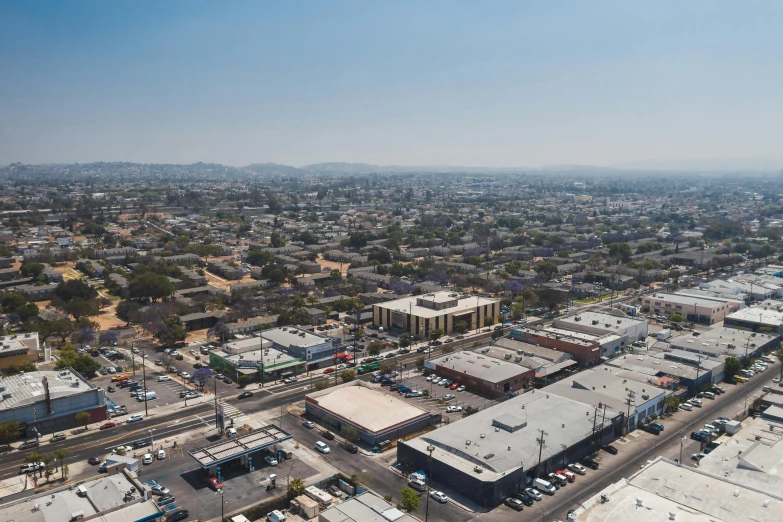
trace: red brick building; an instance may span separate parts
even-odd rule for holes
[[[580,338],[576,336],[571,336],[558,332],[551,332],[544,329],[523,326],[511,328],[511,338],[521,341],[556,350],[573,355],[575,360],[583,365],[590,365],[597,364],[600,359],[600,345],[596,342]]]
[[[471,392],[490,397],[496,397],[512,392],[518,392],[533,385],[535,380],[535,371],[530,368],[511,362],[490,357],[479,353],[465,351],[456,352],[425,361],[425,367],[437,375],[465,385]]]

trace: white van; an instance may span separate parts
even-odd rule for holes
[[[715,394],[711,392],[702,392],[702,396],[709,399],[714,400],[715,398]]]
[[[270,522],[284,522],[287,520],[285,514],[278,510],[274,510],[267,515],[267,521]]]
[[[549,482],[540,478],[536,478],[533,482],[533,487],[534,487],[541,492],[550,495],[554,495],[557,489]]]
[[[146,394],[141,394],[137,396],[137,401],[140,402],[148,401],[157,399],[157,395],[155,391],[151,391],[149,392],[144,393]]]
[[[422,492],[426,490],[426,485],[422,480],[414,479],[415,480],[410,480],[408,483],[408,487],[409,487],[418,491],[422,491]]]
[[[321,441],[316,441],[315,445],[315,449],[324,454],[326,454],[330,452],[330,450],[329,446],[325,443]]]
[[[163,382],[172,381],[171,377],[166,375],[162,375],[164,376],[160,376],[157,378],[157,382]]]

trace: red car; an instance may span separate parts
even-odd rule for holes
[[[454,382],[450,387],[451,390],[453,390],[457,389],[460,385],[460,383],[458,382]]]
[[[116,423],[112,421],[110,421],[105,423],[99,427],[99,430],[102,430],[116,427]]]
[[[325,374],[329,374],[334,372],[336,370],[332,367],[328,367],[330,368],[326,368],[323,373]]]
[[[214,489],[217,490],[223,487],[223,483],[219,481],[216,477],[209,477],[207,480],[207,484]]]

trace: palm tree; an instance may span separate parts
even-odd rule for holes
[[[291,308],[293,311],[297,311],[305,307],[306,303],[304,299],[300,296],[293,296],[291,299],[290,304]]]
[[[48,478],[50,469],[49,465],[52,460],[54,460],[53,456],[49,454],[43,454],[45,455],[41,455],[41,460],[39,460],[45,464],[45,469],[40,470],[42,471],[41,476],[43,475],[43,471],[45,470]]]
[[[56,460],[57,460],[59,464],[59,468],[62,468],[64,459],[70,454],[70,451],[66,449],[62,448],[58,449],[54,452],[54,456]]]
[[[299,478],[295,478],[290,481],[288,489],[289,493],[289,496],[294,497],[300,496],[300,495],[304,494],[305,488],[305,484],[303,480]]]

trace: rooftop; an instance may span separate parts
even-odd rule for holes
[[[418,522],[416,518],[397,509],[373,492],[367,491],[333,506],[326,510],[321,512],[319,516],[319,521],[326,522]]]
[[[425,415],[429,415],[429,411],[420,408],[411,403],[398,399],[396,394],[392,395],[378,390],[361,381],[355,381],[350,384],[310,394],[306,397],[307,402],[318,406],[371,432],[379,432],[396,425]]]
[[[456,352],[431,359],[425,362],[425,366],[432,365],[458,372],[492,383],[499,383],[520,375],[531,369],[516,363],[470,351]]]
[[[565,317],[559,318],[554,321],[554,325],[568,328],[579,324],[593,325],[594,320],[599,322],[594,326],[598,328],[606,328],[614,331],[631,327],[635,327],[646,322],[645,319],[634,318],[595,311],[584,311]]]
[[[779,303],[778,307],[771,307],[765,306],[747,307],[737,311],[727,316],[726,319],[731,319],[749,322],[772,327],[778,329],[783,321],[783,303]]]
[[[476,466],[484,468],[482,480],[492,480],[492,472],[498,476],[521,467],[527,469],[537,466],[540,446],[537,441],[542,429],[548,434],[542,455],[544,460],[561,452],[562,445],[570,447],[593,433],[595,407],[539,390],[533,390],[411,440],[404,443],[424,453],[429,443],[436,447],[433,457],[453,467],[461,469],[468,473],[473,473]],[[607,422],[618,414],[607,410]],[[509,419],[514,419],[514,426],[509,426]],[[552,415],[551,411],[557,411],[558,415]]]
[[[775,340],[777,336],[732,328],[720,327],[713,327],[705,331],[701,332],[699,336],[683,335],[670,339],[669,343],[672,348],[693,351],[718,354],[743,355],[746,347],[753,349],[766,344]]]
[[[307,348],[323,344],[330,341],[327,337],[315,334],[311,332],[291,326],[287,327],[283,327],[262,331],[262,337],[284,347],[295,346],[302,348]]]
[[[203,447],[188,451],[189,455],[203,467],[212,466],[238,457],[247,454],[258,451],[291,438],[289,434],[272,425],[268,425],[230,439],[225,439]]]
[[[3,377],[0,381],[5,389],[0,400],[0,409],[8,409],[44,400],[45,396],[44,380],[48,383],[50,397],[54,399],[78,394],[95,388],[75,372],[71,370],[60,370],[58,371],[43,371],[29,372],[16,375]]]
[[[698,306],[715,308],[726,305],[731,300],[714,297],[695,297],[686,295],[666,293],[659,293],[655,294],[643,297],[645,304],[648,300],[652,302],[656,300],[687,306]]]
[[[492,299],[473,296],[467,296],[453,292],[444,291],[420,296],[412,296],[372,305],[381,308],[395,310],[406,314],[411,313],[415,316],[427,318],[430,318],[449,313],[470,312],[478,306],[493,305],[498,301]],[[434,303],[446,303],[453,300],[456,304],[447,308],[435,309],[417,304],[421,298]]]

